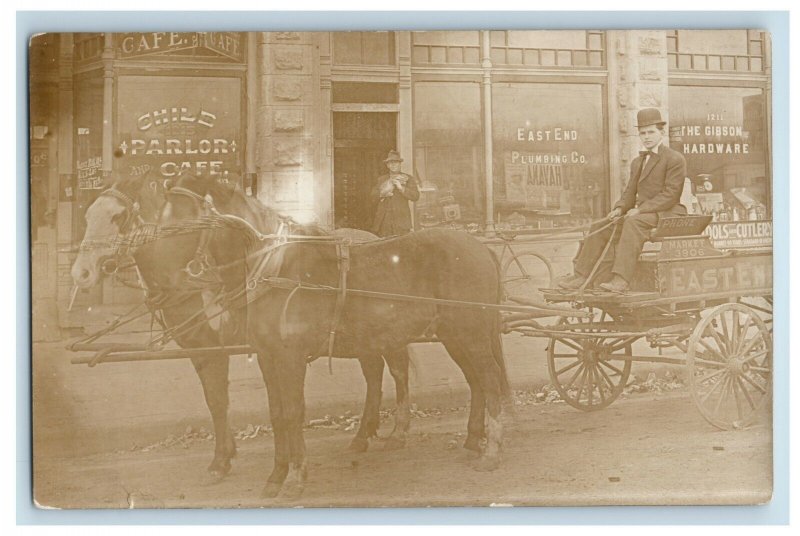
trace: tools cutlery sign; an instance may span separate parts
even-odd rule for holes
[[[199,176],[209,176],[223,180],[240,170],[241,138],[240,85],[238,79],[230,78],[203,79],[201,84],[196,77],[131,77],[120,79],[120,134],[115,145],[116,164],[122,167],[121,173],[132,176],[137,176],[154,169],[165,178],[173,178],[182,173],[190,173]]]

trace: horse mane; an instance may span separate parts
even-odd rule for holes
[[[191,221],[186,221],[163,227],[161,232],[165,236],[211,228],[232,230],[242,234],[251,246],[267,236],[278,232],[282,224],[289,224],[289,233],[293,235],[316,236],[328,236],[332,234],[318,224],[302,224],[294,220],[289,216],[263,203],[256,197],[247,195],[237,181],[221,181],[208,177],[199,177],[188,173],[178,176],[175,186],[187,189],[201,196],[210,196],[218,213]]]
[[[326,236],[331,234],[317,223],[303,224],[296,221],[286,214],[261,202],[257,197],[247,195],[242,187],[235,181],[226,183],[211,179],[207,192],[211,196],[220,212],[241,217],[256,228],[261,233],[268,234],[276,232],[282,222],[290,224],[292,234],[311,236]]]

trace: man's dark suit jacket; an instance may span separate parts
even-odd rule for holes
[[[614,208],[621,208],[624,213],[637,205],[641,213],[659,213],[669,211],[679,203],[683,188],[686,175],[686,161],[682,154],[662,144],[658,147],[658,153],[651,155],[649,160],[639,176],[639,172],[644,156],[637,156],[631,164],[629,181],[621,197]]]
[[[413,176],[403,173],[398,173],[407,177],[405,188],[403,192],[395,189],[392,196],[386,197],[380,197],[380,186],[389,178],[389,174],[382,175],[377,179],[377,183],[372,192],[372,197],[376,205],[374,221],[371,231],[381,237],[400,235],[412,231],[412,220],[408,201],[417,201],[420,196],[417,181]]]

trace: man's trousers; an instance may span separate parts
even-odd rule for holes
[[[601,231],[593,233],[607,224],[606,220],[593,224],[590,230],[590,234],[583,242],[574,261],[575,273],[584,277],[588,277],[603,253],[609,240],[613,240],[592,279],[598,282],[604,282],[610,279],[611,273],[617,274],[630,283],[637,265],[644,243],[649,239],[651,230],[657,226],[660,217],[685,215],[687,210],[681,205],[677,205],[670,210],[659,213],[640,213],[634,216],[624,217]]]

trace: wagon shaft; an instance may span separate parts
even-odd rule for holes
[[[226,357],[237,355],[251,354],[255,352],[250,346],[239,345],[237,346],[179,349],[174,349],[147,351],[115,351],[113,347],[108,347],[90,356],[81,356],[70,359],[72,364],[85,364],[92,366],[101,363],[168,360],[201,357],[211,357],[215,356]]]

